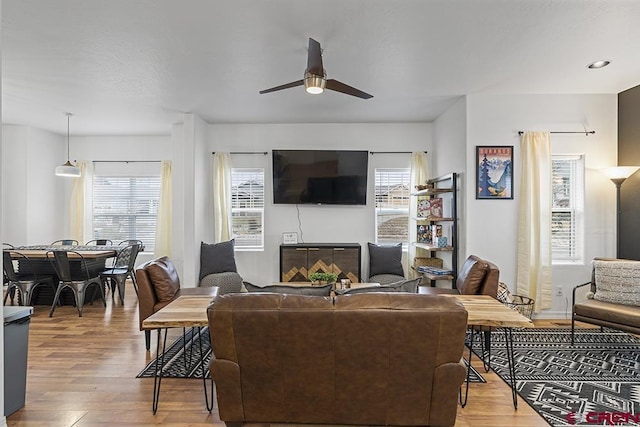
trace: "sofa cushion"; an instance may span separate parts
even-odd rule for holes
[[[330,296],[334,284],[330,284],[319,286],[306,286],[284,285],[273,285],[259,286],[244,282],[244,284],[248,292],[262,292],[284,294],[304,295],[315,296]]]
[[[218,294],[223,295],[228,293],[243,292],[247,292],[244,286],[242,277],[236,272],[225,272],[221,273],[215,273],[207,275],[200,280],[199,287],[209,287],[214,286],[219,288]]]
[[[371,283],[375,283],[383,285],[394,283],[405,280],[404,276],[401,276],[393,274],[378,274],[368,278],[367,282]]]
[[[593,297],[595,300],[612,303],[635,306],[640,306],[640,261],[615,261],[593,260],[596,287],[596,291]]]
[[[404,277],[404,272],[402,264],[402,244],[392,245],[381,245],[370,243],[368,243],[369,257],[369,277],[381,274],[392,274]]]
[[[148,263],[144,268],[154,289],[158,304],[172,300],[180,288],[180,284],[179,277],[174,265],[168,257],[162,257]]]
[[[417,279],[405,280],[389,284],[377,286],[363,286],[340,290],[336,290],[336,294],[342,295],[375,292],[396,292],[417,293],[417,288],[422,278],[415,278]]]
[[[234,249],[234,238],[228,241],[214,244],[208,244],[201,241],[200,264],[200,280],[209,274],[227,272],[237,272]]]
[[[465,261],[458,275],[456,283],[456,287],[461,294],[468,295],[474,295],[479,294],[487,271],[487,264],[480,258],[471,254]]]
[[[626,305],[588,299],[574,305],[573,310],[577,320],[581,320],[596,319],[607,323],[612,327],[616,327],[613,325],[625,325],[635,329],[640,329],[640,311],[633,307]]]

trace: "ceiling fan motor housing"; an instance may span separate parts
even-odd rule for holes
[[[324,91],[326,84],[326,73],[323,73],[323,75],[319,75],[313,74],[307,71],[304,76],[304,83],[307,93],[318,94]]]

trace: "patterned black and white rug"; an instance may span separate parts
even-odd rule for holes
[[[198,328],[191,328],[186,330],[185,334],[169,345],[167,349],[162,356],[164,360],[162,372],[162,376],[166,378],[202,378],[203,366],[204,368],[206,377],[209,378],[209,372],[208,365],[212,353],[208,328],[202,328],[198,334]],[[135,377],[140,378],[153,378],[156,365],[156,360],[154,357],[141,372]],[[201,358],[200,347],[200,339],[204,358]]]
[[[209,332],[208,328],[203,328],[199,335],[196,328],[186,330],[184,338],[182,336],[170,345],[164,355],[164,363],[162,372],[162,376],[166,378],[202,378],[202,373],[203,365],[200,361],[200,337],[202,340],[202,350],[204,354],[205,377],[209,378],[209,371],[208,366],[212,353],[211,349]],[[153,378],[157,359],[153,358],[141,372],[135,377],[140,378]],[[472,368],[470,375],[470,382],[487,382],[476,369]]]
[[[552,426],[589,425],[613,425],[640,426],[640,338],[623,332],[607,329],[603,333],[598,329],[577,329],[575,345],[570,346],[570,329],[538,328],[513,331],[515,365],[518,394]],[[504,338],[504,333],[494,331],[492,338],[491,368],[508,383],[509,377]]]

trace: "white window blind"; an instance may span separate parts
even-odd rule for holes
[[[235,248],[249,250],[262,250],[264,246],[264,169],[260,168],[232,168],[232,233],[235,240]]]
[[[387,244],[394,244],[401,243],[406,246],[408,242],[409,210],[410,193],[409,189],[410,181],[410,168],[377,168],[375,171],[375,183],[376,243]]]
[[[565,156],[553,155],[552,160],[552,223],[551,227],[552,247],[552,255],[553,261],[578,261],[582,259],[583,249],[583,229],[582,225],[584,205],[584,162],[582,156]]]
[[[109,239],[115,242],[120,240],[133,239],[142,240],[146,251],[154,251],[156,225],[161,176],[111,176],[95,175],[93,179],[93,239]]]

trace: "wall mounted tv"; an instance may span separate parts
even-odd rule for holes
[[[273,150],[273,191],[275,204],[321,204],[344,205],[366,205],[368,161],[369,151],[329,150]]]

